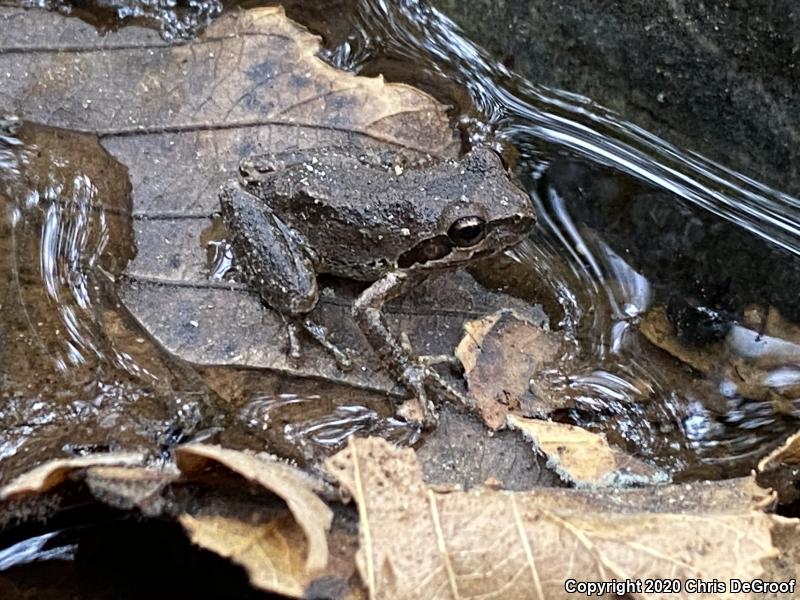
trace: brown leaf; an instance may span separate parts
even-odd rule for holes
[[[35,495],[63,482],[76,468],[81,470],[80,484],[98,503],[160,520],[178,520],[193,542],[244,567],[254,585],[264,590],[299,598],[328,589],[336,591],[336,597],[361,598],[363,594],[355,573],[354,558],[356,550],[355,525],[350,515],[341,513],[337,526],[330,532],[332,512],[314,493],[315,481],[302,472],[274,460],[216,447],[193,445],[179,448],[181,473],[175,468],[146,468],[139,466],[141,460],[129,461],[121,455],[96,456],[52,463],[35,470],[4,490],[3,500],[13,500],[33,494],[25,503],[4,502],[0,508],[0,524],[45,519],[70,506],[74,499],[67,482],[58,490],[66,492],[54,498]],[[245,481],[263,488],[268,494],[255,493],[252,485],[242,485]],[[220,470],[233,472],[238,477],[220,476]]]
[[[143,464],[144,459],[142,455],[131,453],[127,454],[100,454],[68,459],[60,459],[49,461],[30,471],[21,475],[0,489],[0,500],[15,499],[27,495],[40,494],[50,490],[64,482],[74,471],[99,466],[130,466]]]
[[[296,598],[302,597],[305,588],[311,579],[303,557],[307,544],[303,531],[294,519],[283,516],[261,524],[256,524],[222,516],[193,516],[185,514],[179,517],[180,522],[186,530],[192,542],[221,556],[229,559],[245,568],[249,575],[251,584],[260,589]]]
[[[469,389],[469,396],[474,399],[480,416],[491,429],[495,430],[505,425],[509,411],[543,411],[545,406],[551,409],[558,405],[563,395],[552,394],[542,397],[531,393],[530,379],[540,379],[541,372],[548,367],[552,368],[563,352],[561,341],[558,336],[532,323],[514,310],[502,310],[477,320],[470,321],[464,325],[465,334],[455,352],[464,367]]]
[[[784,582],[790,593],[768,593],[757,596],[764,600],[790,600],[797,597],[797,583],[800,578],[800,524],[797,519],[791,519],[775,517],[776,524],[773,530],[773,542],[780,552],[778,560],[770,561],[767,566],[767,573],[763,580],[771,582]]]
[[[176,388],[170,378],[184,373],[216,390],[212,377],[227,366],[255,367],[260,373],[255,389],[322,397],[322,404],[340,404],[358,395],[353,404],[385,402],[386,394],[405,395],[405,390],[386,372],[350,318],[350,305],[360,285],[323,282],[324,292],[313,317],[331,329],[333,341],[358,351],[360,366],[344,373],[314,344],[304,344],[304,358],[298,362],[286,360],[284,322],[242,284],[211,279],[207,244],[224,238],[224,228],[212,216],[219,208],[217,192],[222,182],[236,175],[240,159],[253,153],[350,143],[387,146],[408,155],[455,156],[458,146],[444,106],[414,88],[338,71],[316,58],[320,41],[274,8],[227,11],[192,43],[172,47],[150,30],[132,25],[100,35],[87,23],[50,12],[0,7],[0,68],[6,75],[0,90],[0,105],[28,120],[79,130],[122,166],[111,178],[132,195],[132,209],[120,210],[123,222],[131,221],[137,250],[118,286],[123,306],[118,321],[133,325],[129,311],[157,343],[140,344],[139,335],[119,337],[113,327],[108,331],[115,348],[134,358],[140,374],[154,373],[152,384],[171,396]],[[486,292],[467,273],[451,273],[424,283],[410,296],[387,306],[387,321],[394,330],[407,332],[418,352],[432,354],[450,353],[458,342],[463,322],[511,305],[527,317],[532,310],[524,301]],[[173,403],[150,398],[135,397],[136,410],[126,406],[125,415],[136,414],[157,433],[138,423],[125,431],[146,433],[133,440],[140,447],[172,425],[150,406],[173,408]],[[222,437],[233,435],[236,446],[264,447],[249,423],[233,418]],[[223,396],[225,410],[237,410],[254,395],[252,385]],[[270,447],[301,456],[296,439],[289,442],[269,427]],[[173,355],[185,360],[175,372],[150,366]],[[187,365],[203,365],[198,378]],[[208,406],[218,409],[212,394]],[[127,435],[122,446],[131,446]]]
[[[777,492],[782,503],[790,503],[800,497],[800,431],[788,438],[783,445],[772,452],[758,463],[757,469],[759,483],[772,488]]]
[[[431,485],[448,485],[468,489],[484,484],[488,480],[500,481],[502,489],[525,490],[535,487],[556,487],[565,485],[554,472],[546,467],[546,460],[537,454],[530,443],[515,431],[501,430],[488,435],[485,424],[477,418],[455,406],[444,405],[440,408],[438,426],[425,435],[424,442],[417,450],[416,456],[422,470],[424,480]]]
[[[719,342],[713,343],[703,347],[690,347],[681,343],[675,335],[674,328],[667,315],[665,306],[658,306],[649,310],[642,318],[639,324],[639,330],[644,336],[650,342],[699,372],[707,374],[715,370],[719,363],[720,357],[724,352],[724,345]]]
[[[426,94],[408,86],[338,71],[317,58],[320,40],[286,18],[279,7],[226,12],[190,45],[168,46],[149,30],[130,26],[101,38],[87,24],[48,13],[0,7],[0,68],[10,76],[1,93],[7,107],[27,119],[96,133],[111,155],[128,167],[132,186],[137,250],[120,293],[125,306],[165,349],[194,364],[259,367],[290,374],[340,381],[361,388],[404,394],[393,378],[386,375],[348,315],[355,287],[332,285],[333,294],[324,294],[313,317],[330,327],[337,343],[358,350],[365,368],[342,373],[324,352],[311,343],[304,350],[306,358],[298,364],[286,358],[284,322],[243,285],[210,280],[206,245],[211,232],[218,231],[211,216],[219,210],[217,193],[222,181],[235,176],[240,159],[253,153],[349,143],[387,145],[410,155],[454,156],[458,147],[444,107]],[[506,296],[488,295],[463,273],[436,298],[419,293],[415,303],[398,303],[388,311],[391,326],[403,329],[427,354],[452,353],[463,319],[488,313],[508,303]],[[22,38],[14,32],[21,26],[30,33]]]
[[[780,465],[796,466],[800,466],[800,431],[786,440],[786,442],[780,447],[761,460],[758,465],[758,470],[762,472],[775,468]]]
[[[300,471],[276,460],[261,459],[248,454],[215,446],[189,445],[180,447],[176,451],[176,463],[183,473],[190,476],[202,471],[212,463],[216,463],[255,483],[284,500],[296,522],[305,535],[308,546],[305,570],[308,574],[324,569],[328,561],[327,531],[331,528],[332,512],[311,488],[311,479]]]
[[[237,174],[239,160],[254,153],[350,143],[386,145],[411,155],[455,156],[458,147],[444,107],[426,94],[407,85],[385,83],[382,77],[363,77],[335,69],[317,58],[319,39],[285,17],[282,9],[275,7],[226,12],[189,45],[169,46],[150,30],[130,26],[101,37],[88,24],[49,13],[0,7],[0,70],[7,74],[0,97],[6,108],[29,120],[95,133],[112,156],[128,167],[132,185],[137,251],[120,295],[133,316],[169,351],[193,363],[208,365],[233,364],[338,380],[360,387],[403,393],[392,378],[374,373],[378,366],[356,328],[348,325],[350,295],[323,299],[315,318],[332,327],[338,344],[362,349],[368,368],[341,372],[325,353],[309,343],[306,359],[298,365],[286,358],[284,322],[243,285],[210,280],[206,245],[219,204],[217,194],[221,183]],[[407,331],[431,331],[430,321],[439,317],[428,310],[422,324]],[[442,318],[455,321],[450,329],[458,332],[464,312]],[[452,352],[452,340],[430,340]],[[22,38],[15,33],[21,26],[29,33]],[[475,301],[469,298],[458,306],[471,306]]]
[[[613,496],[569,490],[522,492],[477,491],[440,493],[424,485],[412,450],[399,450],[378,439],[351,439],[348,448],[328,460],[328,468],[358,505],[362,542],[357,558],[358,568],[373,598],[544,598],[553,599],[573,597],[564,590],[565,580],[594,581],[657,578],[749,579],[763,574],[762,560],[777,555],[771,541],[772,518],[761,511],[762,494],[751,500],[751,495],[757,488],[747,479],[734,490],[729,484],[695,484],[643,490],[615,491]],[[686,593],[674,595],[633,593],[632,598],[690,598]],[[740,596],[721,594],[706,597],[732,598]]]
[[[91,494],[100,502],[121,510],[136,510],[139,514],[151,516],[161,516],[164,506],[163,489],[178,480],[178,474],[175,469],[157,469],[142,467],[104,466],[93,466],[85,472],[83,480]]]
[[[572,425],[525,418],[518,415],[508,415],[508,426],[520,430],[527,439],[533,443],[534,447],[548,458],[547,466],[555,470],[562,479],[577,486],[619,486],[664,483],[669,481],[669,476],[664,472],[617,449],[611,447],[604,436]]]

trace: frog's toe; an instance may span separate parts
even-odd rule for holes
[[[288,356],[295,361],[301,357],[301,350],[299,338],[299,333],[297,325],[293,322],[289,321],[287,324],[288,352]]]
[[[419,400],[423,413],[423,422],[426,427],[434,426],[438,421],[433,403],[427,398],[426,387],[430,388],[448,399],[459,403],[468,408],[472,408],[474,404],[468,397],[457,389],[435,370],[419,361],[406,367],[401,376],[401,380],[408,391]]]
[[[453,371],[457,373],[463,372],[463,366],[459,359],[453,355],[441,354],[443,355],[423,355],[416,357],[419,363],[427,367],[432,367],[440,365],[447,365]]]
[[[330,353],[340,369],[345,370],[351,369],[353,365],[349,350],[343,350],[329,340],[329,333],[327,328],[308,319],[301,321],[303,327],[320,346]]]
[[[428,397],[425,386],[429,378],[430,369],[420,365],[410,365],[404,371],[401,378],[405,387],[418,402],[422,413],[422,423],[424,427],[429,428],[435,427],[438,423],[438,416],[433,403]]]
[[[467,408],[472,408],[474,404],[467,396],[457,389],[439,373],[430,367],[425,366],[426,378],[428,385],[450,400],[461,404]]]

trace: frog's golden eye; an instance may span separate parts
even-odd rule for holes
[[[450,240],[455,246],[462,247],[469,247],[474,245],[481,241],[485,234],[485,221],[479,217],[473,216],[461,218],[455,221],[448,230],[448,236]]]

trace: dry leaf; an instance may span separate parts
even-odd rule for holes
[[[763,560],[777,555],[771,541],[772,520],[749,495],[750,483],[731,493],[725,484],[719,485],[721,497],[742,502],[710,503],[711,493],[695,505],[690,501],[704,487],[700,484],[614,492],[613,497],[571,490],[522,492],[477,491],[438,493],[423,484],[413,451],[392,448],[381,439],[351,439],[348,448],[328,460],[328,468],[358,505],[362,541],[356,562],[372,598],[545,598],[553,600],[574,597],[565,591],[565,580],[592,581],[659,578],[750,579],[763,574]],[[692,594],[632,594],[632,598],[691,598]],[[742,596],[724,593],[705,597],[730,598]],[[648,510],[642,496],[651,498],[652,510]]]
[[[758,463],[757,469],[759,482],[763,485],[770,487],[776,491],[782,503],[789,503],[795,501],[800,495],[800,431],[788,438],[783,445],[772,452]]]
[[[142,464],[144,460],[141,454],[127,453],[125,454],[101,454],[75,458],[53,460],[43,464],[26,473],[21,475],[0,489],[0,500],[16,499],[23,496],[43,493],[61,484],[75,471],[97,466],[133,466]]]
[[[772,582],[795,582],[793,593],[769,593],[758,596],[764,600],[789,600],[797,598],[796,582],[800,579],[800,525],[797,519],[791,519],[775,517],[776,525],[773,531],[773,542],[780,551],[780,556],[777,560],[769,562],[764,580]]]
[[[150,516],[161,516],[165,505],[163,490],[178,478],[177,470],[169,467],[158,469],[139,467],[98,466],[90,468],[85,472],[83,480],[91,494],[100,502],[121,510],[135,510],[140,514]]]
[[[800,431],[786,440],[786,442],[780,447],[761,460],[758,465],[758,470],[762,472],[775,468],[781,465],[800,467]]]
[[[222,516],[193,516],[185,514],[179,517],[179,521],[187,531],[192,542],[221,556],[229,559],[245,568],[249,575],[251,584],[260,589],[300,599],[311,579],[302,556],[308,545],[303,532],[294,519],[287,516],[278,517],[266,523],[256,524]]]
[[[508,415],[508,426],[520,430],[536,449],[548,458],[547,466],[551,468],[565,481],[579,486],[621,486],[665,483],[669,481],[668,474],[631,456],[620,450],[611,447],[604,436],[572,425],[525,418],[518,415]]]
[[[463,364],[468,385],[470,398],[474,399],[479,415],[491,429],[495,430],[505,425],[507,413],[525,408],[524,413],[542,411],[546,405],[550,409],[559,404],[562,396],[538,397],[530,391],[530,380],[540,378],[542,371],[553,367],[563,351],[558,334],[551,333],[532,323],[514,310],[502,310],[464,325],[465,334],[454,353]]]
[[[16,499],[23,495],[46,491],[64,480],[74,469],[82,469],[81,485],[101,504],[160,520],[177,518],[193,542],[244,567],[253,585],[267,591],[299,598],[319,591],[334,590],[343,598],[363,598],[355,573],[354,557],[356,550],[355,527],[345,514],[334,531],[329,533],[333,512],[312,491],[311,478],[288,465],[217,447],[194,445],[179,448],[182,477],[173,465],[165,468],[141,468],[141,457],[129,462],[118,455],[89,457],[67,461],[55,461],[33,471],[4,489],[4,499]],[[63,507],[44,496],[34,497],[20,508],[16,503],[3,504],[0,523],[10,523],[50,517]],[[213,477],[212,465],[234,472],[238,477]],[[269,494],[253,494],[253,487],[241,485],[240,478],[264,488]]]
[[[308,544],[308,550],[305,568],[307,574],[322,570],[328,563],[327,531],[331,528],[332,512],[327,506],[311,489],[310,478],[300,471],[285,464],[272,460],[261,459],[248,454],[215,446],[189,445],[180,447],[176,451],[176,462],[180,471],[189,476],[202,471],[211,463],[216,463],[259,485],[284,500],[295,520],[304,533]]]

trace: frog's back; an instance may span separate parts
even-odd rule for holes
[[[476,215],[488,223],[496,219],[496,212],[531,212],[529,199],[521,189],[511,182],[499,158],[489,150],[469,154],[465,161],[443,160],[419,167],[396,161],[396,155],[389,151],[339,151],[334,149],[293,155],[268,176],[258,178],[259,195],[270,208],[305,238],[319,272],[360,280],[375,280],[391,270],[402,267],[403,258],[423,243],[447,243],[448,227],[460,217]]]

